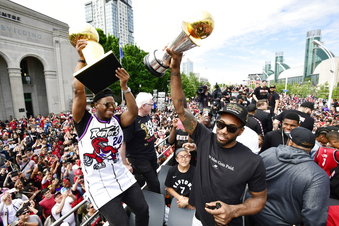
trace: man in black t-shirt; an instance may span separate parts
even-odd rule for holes
[[[149,189],[154,192],[160,193],[160,184],[157,175],[156,171],[157,167],[157,158],[155,149],[154,144],[155,141],[154,130],[151,118],[149,115],[153,106],[152,95],[148,93],[141,92],[136,96],[136,101],[138,108],[138,115],[133,124],[124,129],[124,137],[126,144],[126,156],[133,169],[133,171],[140,186],[146,181]]]
[[[273,124],[273,129],[278,129],[278,126],[279,124],[285,116],[287,114],[292,112],[298,114],[300,119],[300,126],[308,129],[312,131],[313,131],[314,124],[315,120],[310,116],[312,112],[314,109],[314,103],[312,102],[305,102],[303,103],[302,103],[298,109],[299,110],[286,110],[281,113],[277,116],[275,118]]]
[[[270,92],[268,98],[268,100],[270,108],[270,113],[272,116],[278,113],[278,110],[280,98],[279,94],[276,91],[276,86],[274,85],[270,85]]]
[[[267,86],[267,81],[265,80],[263,80],[261,86],[260,86],[256,88],[255,89],[253,94],[253,98],[255,101],[256,103],[258,100],[267,99],[268,99],[269,93],[270,91],[268,87]]]
[[[238,104],[228,104],[219,112],[220,116],[216,124],[217,125],[216,134],[211,131],[201,124],[197,120],[189,110],[184,108],[184,102],[185,98],[182,88],[180,73],[180,65],[182,54],[176,53],[170,49],[165,49],[171,56],[170,69],[171,67],[171,90],[172,98],[175,109],[187,132],[191,135],[197,146],[198,158],[193,182],[193,186],[188,203],[196,207],[196,212],[194,222],[200,220],[203,225],[227,225],[231,226],[238,225],[242,225],[242,221],[241,216],[258,213],[265,205],[267,193],[266,187],[264,166],[261,158],[244,145],[235,140],[244,130],[247,118],[247,110],[242,106]],[[251,197],[244,202],[242,202],[243,193],[247,185],[251,195]]]
[[[272,147],[277,147],[280,145],[286,145],[288,140],[288,137],[292,129],[293,129],[300,126],[300,120],[299,115],[293,112],[291,112],[287,114],[286,113],[285,117],[282,122],[282,128],[278,130],[274,130],[267,133],[264,137],[264,142],[261,149],[260,153]]]

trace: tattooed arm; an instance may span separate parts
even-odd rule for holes
[[[185,109],[185,96],[182,87],[182,85],[180,73],[180,65],[182,57],[182,53],[177,53],[167,48],[166,50],[171,57],[170,67],[171,69],[171,94],[174,107],[177,113],[185,128],[186,132],[187,132],[191,135],[194,131],[197,125],[197,120],[193,115],[188,109]]]

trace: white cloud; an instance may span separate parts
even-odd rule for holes
[[[306,32],[315,29],[322,29],[323,40],[333,52],[339,54],[338,36],[339,26],[338,18],[339,12],[339,0],[241,0],[234,1],[228,0],[173,0],[169,1],[161,0],[133,0],[135,37],[136,45],[146,51],[150,51],[163,47],[175,39],[181,31],[181,22],[186,19],[190,19],[190,14],[206,10],[213,15],[215,22],[215,29],[210,37],[203,41],[201,47],[190,50],[185,54],[194,62],[195,71],[211,79],[223,81],[237,79],[246,79],[247,74],[261,72],[265,61],[274,62],[275,51],[283,51],[287,63],[291,66],[303,64]],[[50,16],[70,24],[84,21],[84,3],[88,0],[60,0],[56,1],[42,0],[14,0],[17,2]]]

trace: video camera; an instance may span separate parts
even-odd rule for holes
[[[206,92],[207,88],[207,86],[206,85],[202,85],[198,87],[197,94],[200,95],[204,94]]]

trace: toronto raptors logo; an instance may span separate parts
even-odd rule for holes
[[[111,161],[115,163],[118,161],[117,154],[122,142],[122,136],[113,136],[113,141],[111,145],[109,145],[109,141],[107,137],[111,135],[118,135],[118,131],[116,131],[118,127],[112,127],[108,128],[102,129],[95,128],[91,130],[91,134],[92,142],[91,142],[93,149],[93,153],[84,153],[84,164],[87,166],[91,166],[93,163],[93,159],[97,162],[92,166],[96,170],[101,169],[107,167],[104,161],[105,159]]]

